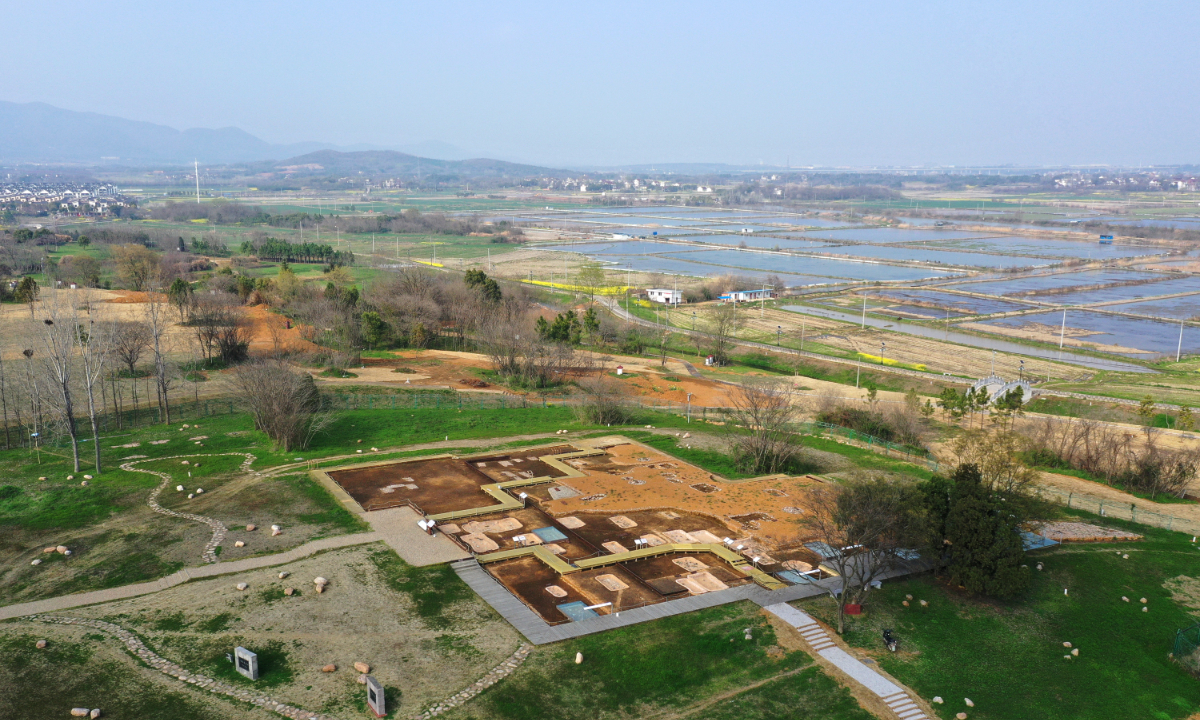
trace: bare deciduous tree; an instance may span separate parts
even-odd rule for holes
[[[167,316],[169,305],[168,297],[155,279],[155,283],[147,294],[147,301],[145,305],[145,314],[152,341],[151,345],[153,353],[157,395],[163,424],[170,424],[170,415],[169,392],[172,378],[169,373],[166,343],[166,334],[168,330],[169,321]]]
[[[103,373],[106,362],[109,357],[112,339],[111,324],[105,321],[101,313],[102,304],[92,302],[91,294],[85,294],[80,298],[87,309],[88,316],[86,320],[79,316],[81,302],[74,305],[77,326],[76,341],[81,362],[82,378],[88,405],[88,411],[94,448],[94,464],[96,473],[101,473],[101,451],[99,433],[99,410],[95,395],[95,390],[98,383],[103,387]]]
[[[8,406],[7,385],[3,361],[3,345],[0,343],[0,406],[3,410],[3,419],[5,434],[5,449],[11,449],[10,431],[8,419]]]
[[[799,412],[789,385],[779,380],[766,380],[761,382],[741,384],[731,395],[732,407],[729,414],[734,425],[730,440],[731,451],[739,466],[750,472],[773,473],[782,471],[796,459],[802,449],[794,440],[792,426]]]
[[[141,322],[127,321],[113,324],[111,335],[111,347],[114,355],[127,369],[130,377],[136,376],[136,366],[151,345],[152,339],[149,327]]]
[[[603,376],[596,378],[585,378],[578,381],[578,385],[584,394],[583,402],[577,406],[576,413],[582,422],[599,425],[625,424],[632,418],[628,404],[629,394],[625,384],[620,381]]]
[[[822,550],[823,560],[840,578],[829,591],[838,604],[838,634],[844,633],[845,605],[861,604],[872,590],[872,583],[910,562],[923,539],[922,511],[919,495],[913,485],[880,478],[856,482],[843,486],[828,484],[815,487],[809,497],[810,512],[801,522],[824,546]]]
[[[78,439],[78,430],[74,414],[74,400],[73,375],[75,360],[74,352],[80,330],[76,308],[71,307],[65,291],[53,291],[42,294],[39,308],[42,319],[38,322],[41,330],[40,337],[43,354],[43,367],[47,377],[50,391],[47,397],[54,408],[57,422],[69,435],[72,447],[74,472],[80,471]]]
[[[257,429],[267,434],[279,449],[286,452],[306,447],[315,433],[327,426],[333,416],[320,411],[320,397],[311,376],[293,370],[281,360],[270,359],[248,363],[237,368],[231,375],[229,380],[237,394],[248,404]]]
[[[745,316],[737,311],[735,303],[725,303],[713,307],[709,312],[705,320],[705,329],[709,335],[711,353],[717,365],[724,365],[729,362],[731,349],[735,346],[737,333],[745,324]]]

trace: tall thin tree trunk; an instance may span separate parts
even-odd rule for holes
[[[11,449],[10,431],[7,414],[6,383],[4,373],[2,356],[0,356],[0,405],[3,409],[3,418],[5,434],[5,445],[6,449]]]
[[[98,415],[95,402],[93,383],[89,382],[87,384],[88,409],[93,438],[94,446],[95,470],[98,475],[101,471],[101,451],[99,433]]]
[[[63,382],[64,403],[63,410],[65,421],[71,441],[72,447],[74,472],[80,472],[80,463],[78,434],[78,430],[73,411],[73,402],[68,380]]]

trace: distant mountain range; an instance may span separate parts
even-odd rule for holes
[[[0,162],[17,163],[142,166],[191,164],[195,160],[207,165],[241,164],[290,158],[321,150],[356,151],[376,151],[384,148],[369,145],[341,146],[318,142],[271,144],[238,128],[179,130],[166,126],[95,113],[66,110],[43,103],[17,103],[0,101]],[[470,156],[461,149],[446,143],[429,141],[394,149],[452,160],[465,160]]]
[[[427,178],[437,175],[451,175],[463,177],[495,177],[568,176],[568,171],[489,159],[441,160],[421,157],[400,152],[387,150],[344,152],[332,150],[320,150],[280,161],[250,164],[248,170],[263,172],[289,172],[301,175],[353,175],[359,173],[369,176],[419,176]]]

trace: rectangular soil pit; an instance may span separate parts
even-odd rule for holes
[[[582,593],[542,562],[532,557],[523,557],[484,565],[484,568],[541,617],[553,625],[570,619],[558,609],[559,605],[578,601],[590,606],[597,603]],[[551,586],[556,586],[566,591],[566,595],[558,598],[545,590]]]
[[[652,558],[624,563],[621,565],[632,574],[656,589],[662,586],[658,580],[684,577],[691,574],[675,561],[687,560],[707,566],[705,571],[721,582],[731,587],[749,582],[748,578],[711,553],[691,554],[673,553]]]
[[[674,517],[668,518],[660,511],[626,511],[623,516],[636,523],[633,527],[624,529],[611,522],[609,514],[576,513],[572,516],[585,524],[572,530],[576,535],[598,547],[607,542],[616,542],[627,548],[633,548],[634,540],[653,535],[668,541],[667,531],[682,531],[692,536],[693,541],[711,542],[711,538],[721,538],[732,534],[730,529],[713,518],[694,513],[669,513]],[[697,538],[696,531],[702,531]]]
[[[760,522],[765,521],[769,522],[775,520],[770,514],[759,512],[754,512],[745,514],[730,516],[730,518],[747,528],[753,530],[757,530],[760,526]]]
[[[612,608],[601,612],[619,611],[648,603],[655,603],[661,600],[660,594],[650,589],[620,566],[603,567],[563,576],[560,580],[560,585],[567,584],[585,596],[594,599],[593,604],[613,602]]]
[[[498,550],[503,551],[545,542],[550,542],[562,549],[562,553],[555,553],[564,559],[570,561],[584,558],[595,553],[599,549],[579,537],[571,530],[563,527],[538,508],[528,508],[472,518],[461,525],[464,530],[476,528],[480,525],[498,528],[520,523],[516,529],[493,531],[484,530],[483,534],[498,545]],[[542,533],[559,539],[551,541],[541,537]],[[522,536],[526,539],[524,543],[517,542],[512,538]]]
[[[427,514],[436,514],[497,504],[496,500],[481,490],[481,486],[496,482],[459,459],[440,458],[329,472],[329,476],[351,496],[365,511],[377,510],[404,505],[411,502]]]
[[[529,449],[508,454],[500,454],[479,458],[475,458],[468,461],[475,469],[491,478],[493,482],[505,482],[515,479],[514,476],[527,478],[544,477],[556,478],[566,476],[562,471],[540,460],[541,457],[577,452],[576,448],[569,446],[554,446],[549,448]]]

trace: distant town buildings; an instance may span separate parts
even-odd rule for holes
[[[121,194],[118,187],[112,184],[41,183],[9,182],[0,184],[0,206],[19,214],[34,215],[57,213],[66,213],[76,215],[101,215],[110,213],[116,208],[133,204]]]

